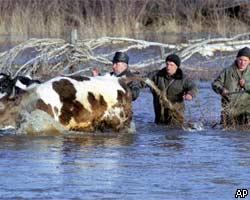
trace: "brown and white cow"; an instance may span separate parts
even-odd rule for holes
[[[60,123],[66,130],[83,131],[93,131],[98,129],[102,130],[107,128],[116,131],[124,128],[130,124],[132,118],[131,93],[129,89],[123,81],[116,77],[108,75],[103,76],[91,77],[56,77],[39,85],[30,92],[21,95],[13,100],[2,100],[0,107],[0,123],[7,125],[8,114],[15,118],[10,121],[15,121],[14,127],[23,120],[20,114],[26,112],[31,113],[37,110],[43,111],[50,115],[55,121]],[[5,118],[5,123],[2,122]]]

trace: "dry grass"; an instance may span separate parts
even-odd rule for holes
[[[233,17],[229,17],[226,11],[218,11],[214,9],[219,1],[206,0],[202,1],[180,0],[99,0],[7,0],[0,0],[0,35],[9,35],[13,41],[16,37],[26,39],[32,37],[55,37],[66,38],[73,27],[79,30],[80,39],[95,38],[103,36],[128,36],[137,37],[139,33],[143,33],[152,32],[157,33],[206,32],[218,33],[222,35],[235,34],[249,30],[249,25],[237,18]]]

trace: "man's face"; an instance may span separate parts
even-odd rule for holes
[[[166,63],[166,69],[169,76],[170,74],[170,76],[176,73],[178,67],[177,66],[174,62],[168,61]]]
[[[116,62],[118,63],[114,63],[112,67],[113,72],[117,75],[118,75],[127,69],[128,65],[126,63],[122,62]]]
[[[245,56],[240,56],[242,57],[239,57],[236,59],[238,68],[241,72],[242,71],[246,70],[247,67],[250,63],[250,59],[249,58]]]

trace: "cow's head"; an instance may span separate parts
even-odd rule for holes
[[[11,78],[11,76],[4,73],[0,73],[0,99],[1,99],[5,97],[10,96],[13,90],[13,88],[15,84],[14,82]]]
[[[1,100],[6,97],[10,98],[11,99],[19,95],[24,92],[32,89],[36,87],[41,83],[39,80],[35,80],[30,77],[26,76],[18,76],[14,78],[10,77],[12,76],[4,73],[0,73],[0,100]]]

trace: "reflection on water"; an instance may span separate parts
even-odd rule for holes
[[[98,134],[91,136],[87,134],[44,137],[17,136],[4,132],[0,137],[0,199],[198,199],[233,199],[237,188],[249,188],[250,182],[248,176],[250,172],[250,134],[246,132],[228,132],[206,126],[205,131],[188,132],[178,129],[168,129],[164,126],[158,126],[153,123],[153,109],[151,104],[152,98],[149,91],[143,91],[140,98],[134,104],[134,117],[137,130],[136,134]],[[211,93],[209,84],[201,83],[199,103],[189,103],[186,115],[191,120],[196,121],[200,119],[209,121],[203,117],[207,114],[211,115],[211,119],[216,120],[219,116],[219,98]],[[209,113],[204,111],[206,106],[210,106]],[[213,118],[212,113],[216,113]]]

